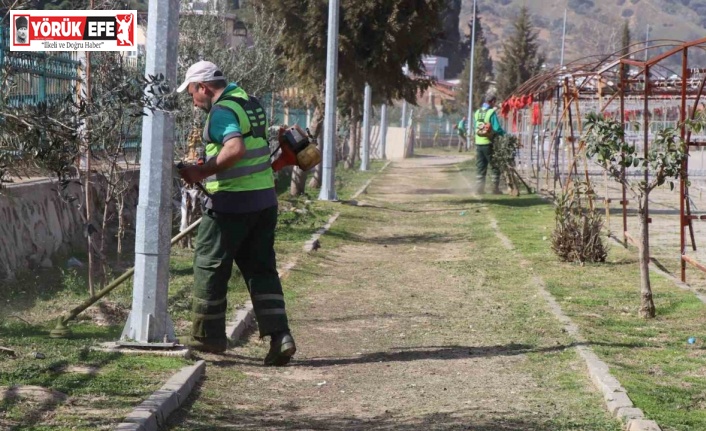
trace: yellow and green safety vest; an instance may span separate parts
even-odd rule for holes
[[[481,116],[483,109],[477,110],[475,114],[475,130],[477,131],[479,126],[481,122],[490,123],[493,113],[495,113],[495,108],[490,108],[486,110],[484,118]],[[479,136],[476,132],[475,137],[475,145],[486,145],[491,144],[493,138]]]
[[[257,99],[250,97],[241,87],[237,87],[226,93],[216,102],[216,106],[224,107],[232,111],[236,116],[239,122],[246,149],[244,156],[229,168],[207,178],[204,185],[209,194],[221,191],[237,192],[259,190],[274,187],[274,181],[270,158],[270,151],[267,138],[267,121],[265,112]],[[206,161],[217,157],[224,145],[216,142],[207,142],[205,146]],[[210,120],[210,112],[206,121],[207,127]],[[212,139],[209,134],[208,141]]]

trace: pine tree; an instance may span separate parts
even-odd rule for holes
[[[457,78],[464,68],[464,62],[470,53],[470,46],[462,43],[459,28],[459,17],[461,10],[462,0],[448,0],[447,6],[442,15],[443,31],[443,36],[432,51],[433,54],[447,58],[449,63],[445,71],[446,79],[450,79]]]
[[[493,62],[488,49],[481,22],[481,18],[477,16],[475,22],[475,37],[474,74],[473,79],[474,83],[473,106],[473,110],[477,109],[481,104],[482,100],[488,89],[493,75]],[[470,73],[469,60],[466,60],[461,78],[461,86],[457,92],[455,100],[456,110],[459,114],[466,114],[468,109],[468,102]],[[467,40],[468,52],[470,52],[471,38],[471,34],[469,30],[469,35]],[[469,21],[469,28],[472,32],[473,27]]]
[[[502,57],[498,65],[497,82],[497,90],[499,98],[503,99],[509,96],[521,85],[539,72],[544,61],[544,56],[540,53],[537,40],[538,34],[531,22],[530,16],[527,7],[523,6],[518,17],[513,24],[514,32],[503,45]]]

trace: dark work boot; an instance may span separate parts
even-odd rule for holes
[[[290,359],[296,353],[296,346],[292,335],[288,332],[281,332],[271,336],[270,349],[264,361],[265,366],[283,366],[289,363]]]

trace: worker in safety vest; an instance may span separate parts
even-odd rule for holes
[[[258,101],[250,96],[235,83],[228,83],[216,64],[201,60],[189,68],[178,92],[188,91],[197,107],[208,113],[203,133],[206,161],[201,165],[188,166],[180,170],[181,177],[189,184],[203,181],[206,191],[211,195],[205,201],[203,217],[198,230],[193,270],[194,276],[191,336],[183,342],[198,350],[220,353],[227,349],[226,327],[226,296],[233,263],[237,265],[249,290],[261,337],[270,336],[270,349],[265,359],[265,365],[283,366],[287,364],[296,351],[295,343],[290,333],[282,288],[276,266],[274,243],[278,212],[278,205],[270,159],[270,152],[267,139],[268,123],[265,112]]]
[[[495,109],[496,95],[485,95],[483,106],[474,113],[474,122],[476,153],[477,185],[476,191],[479,195],[484,193],[486,176],[492,153],[493,142],[496,137],[506,135],[501,126]],[[501,194],[499,187],[500,174],[495,167],[491,166],[492,174],[493,194]]]
[[[458,140],[458,151],[461,152],[466,148],[467,132],[467,124],[465,116],[453,127],[457,130]]]

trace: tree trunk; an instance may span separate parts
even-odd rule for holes
[[[313,168],[313,172],[314,174],[309,182],[309,183],[308,187],[314,189],[319,189],[321,186],[322,170],[322,163],[320,163],[315,167]]]
[[[109,213],[109,208],[111,200],[109,196],[110,192],[106,192],[106,199],[102,217],[100,237],[100,243],[99,250],[100,254],[104,254],[105,252],[106,234],[107,236]],[[110,189],[110,187],[107,188]]]
[[[118,197],[119,202],[118,217],[117,247],[116,267],[120,268],[122,254],[123,250],[123,240],[125,233],[125,221],[124,214],[125,202],[125,198],[124,194],[127,192],[122,192]]]
[[[356,135],[355,150],[355,157],[353,161],[353,165],[355,166],[356,160],[360,160],[360,156],[362,140],[362,121],[358,120],[355,124]]]
[[[108,228],[109,214],[109,208],[112,199],[110,197],[111,192],[109,190],[106,194],[106,200],[103,213],[103,218],[101,227],[100,238],[99,258],[100,262],[100,271],[99,276],[104,284],[106,284],[108,279],[108,274],[110,270],[105,253],[105,245]],[[112,189],[109,185],[108,190]]]
[[[320,151],[323,151],[323,144],[322,140],[323,132],[324,112],[318,105],[314,112],[310,128],[311,134],[316,139]],[[314,169],[314,174],[309,183],[309,187],[312,188],[317,189],[321,187],[322,163],[319,163]]]
[[[647,219],[647,215],[645,207],[649,196],[645,195],[640,201],[639,205],[640,237],[639,257],[641,288],[641,302],[639,312],[640,317],[647,319],[655,317],[655,309],[650,282],[649,271],[649,265],[650,261],[649,254],[649,233]]]
[[[181,192],[180,219],[180,227],[179,231],[182,232],[188,227],[189,222],[189,218],[190,196],[187,189],[186,185],[182,184]],[[189,248],[189,235],[183,238],[180,244],[182,248]]]
[[[337,138],[337,144],[335,150],[335,159],[334,164],[336,167],[339,161],[345,161],[348,147],[347,139],[345,136],[341,139],[338,138],[338,134],[336,132]],[[336,122],[337,126],[341,126],[344,122],[344,118],[340,110],[337,113],[337,118]]]
[[[293,196],[298,196],[304,193],[306,184],[307,172],[302,170],[298,166],[294,166],[293,168],[291,181],[290,186],[290,194]]]
[[[349,134],[349,151],[344,165],[346,169],[352,169],[355,165],[357,157],[358,151],[358,122],[357,118],[358,114],[356,106],[351,109],[350,127]]]

